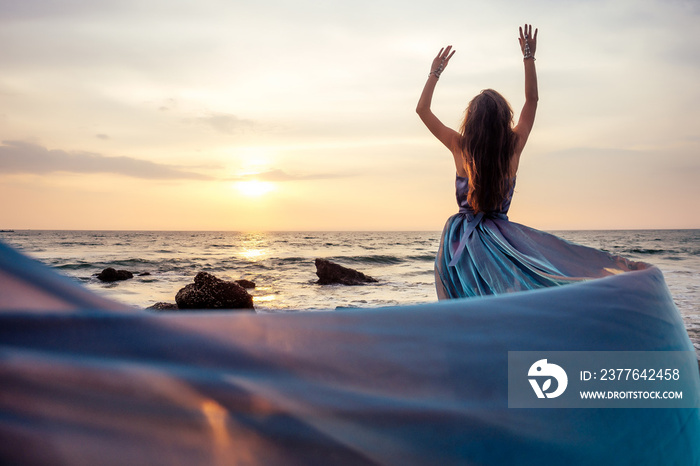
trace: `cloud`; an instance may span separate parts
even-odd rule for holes
[[[120,7],[119,2],[115,0],[96,2],[87,2],[80,0],[63,0],[59,2],[51,0],[35,0],[31,2],[19,2],[11,0],[0,0],[0,11],[3,11],[2,20],[22,20],[42,18],[70,17],[81,16],[97,13],[105,14],[112,13]]]
[[[35,144],[17,141],[4,141],[0,147],[0,171],[4,173],[21,173],[44,174],[59,172],[80,173],[108,173],[143,179],[185,179],[204,180],[213,179],[208,176],[184,170],[174,166],[128,157],[113,157],[87,152],[68,152],[60,150],[50,150]]]
[[[227,134],[232,134],[239,133],[245,130],[258,126],[253,120],[244,119],[232,114],[209,112],[206,116],[187,119],[186,121],[207,126],[219,132]]]
[[[276,169],[265,172],[240,176],[230,179],[230,181],[244,181],[253,179],[261,181],[280,182],[293,181],[316,180],[340,178],[354,176],[354,174],[309,174],[303,175],[293,174],[289,174],[280,169]]]

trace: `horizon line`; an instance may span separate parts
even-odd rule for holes
[[[351,229],[346,230],[322,229],[258,230],[223,230],[215,229],[211,230],[203,229],[97,229],[80,228],[72,229],[24,228],[15,229],[8,228],[6,229],[0,229],[0,233],[5,233],[26,232],[30,231],[41,232],[54,231],[59,232],[161,232],[186,233],[190,232],[207,233],[306,233],[310,232],[317,233],[383,233],[436,232],[441,233],[442,229],[433,230],[429,229]],[[696,228],[589,228],[591,229],[581,228],[566,229],[558,228],[542,228],[543,231],[658,231],[683,231],[700,230],[697,226]]]

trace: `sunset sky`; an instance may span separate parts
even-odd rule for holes
[[[443,45],[451,44],[457,51],[439,82],[432,109],[447,125],[457,128],[468,100],[484,88],[496,88],[510,101],[517,117],[524,100],[522,58],[517,40],[518,26],[527,21],[540,29],[536,56],[540,95],[537,121],[521,161],[510,219],[540,229],[700,228],[700,45],[700,2],[694,0],[381,1],[236,0],[0,0],[0,229],[285,230],[440,230],[448,216],[456,212],[453,163],[450,155],[421,123],[414,110],[434,56]]]

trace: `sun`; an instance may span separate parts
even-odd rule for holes
[[[236,186],[240,193],[248,197],[259,197],[268,193],[274,190],[275,188],[274,184],[270,182],[254,180],[248,180],[244,181],[237,181]]]

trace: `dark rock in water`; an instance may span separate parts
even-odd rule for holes
[[[117,270],[111,267],[108,267],[99,274],[97,276],[98,279],[104,282],[111,282],[130,279],[133,278],[133,273],[125,270]]]
[[[177,310],[179,309],[177,305],[178,304],[162,302],[158,302],[153,305],[146,308],[146,310],[166,311],[171,310]]]
[[[142,272],[137,275],[139,276],[151,276],[151,273],[146,271],[147,272]]]
[[[237,280],[235,280],[235,283],[239,284],[241,286],[246,289],[253,289],[257,286],[256,285],[255,283],[249,280],[241,279]]]
[[[179,291],[175,298],[179,309],[253,309],[253,301],[252,297],[243,287],[236,283],[222,280],[206,272],[199,272],[194,279],[194,283],[186,286]]]
[[[317,269],[316,273],[319,278],[317,283],[323,285],[332,284],[355,285],[377,282],[377,280],[360,272],[340,265],[324,259],[316,258],[315,263]]]

